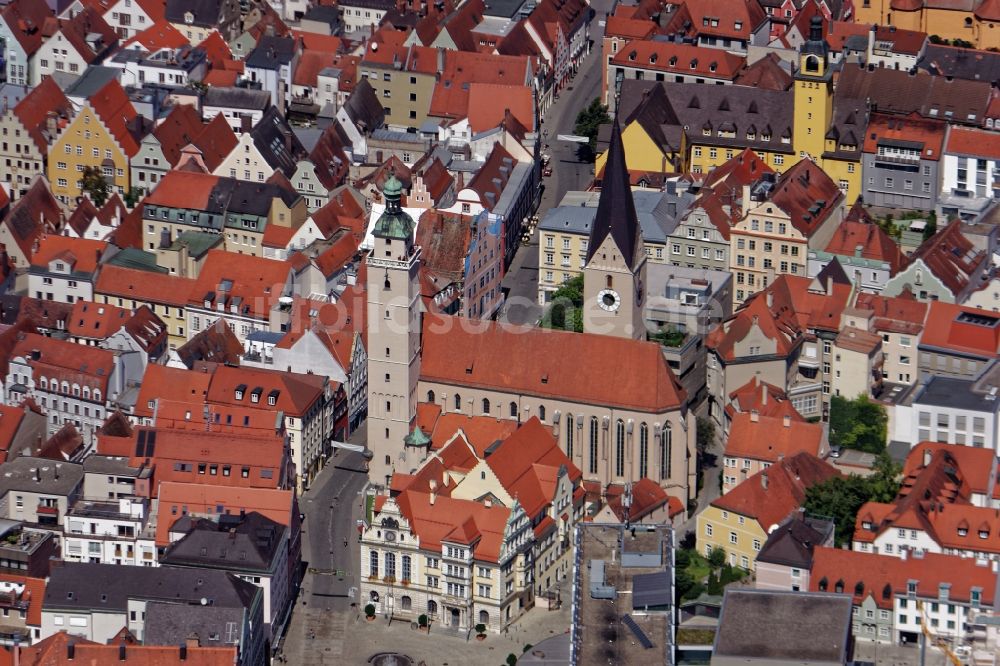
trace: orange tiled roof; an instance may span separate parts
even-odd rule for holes
[[[427,316],[424,322],[422,380],[457,386],[479,387],[576,402],[625,407],[639,411],[659,413],[680,408],[687,396],[664,359],[657,344],[620,339],[609,336],[552,331],[543,329],[516,330],[493,323],[477,322],[474,332],[467,319],[445,316]],[[616,359],[612,380],[607,362],[610,357]],[[573,359],[573,363],[557,363],[557,359]],[[591,377],[592,382],[580,382],[579,377]],[[510,364],[511,357],[519,359],[518,363]]]
[[[967,353],[986,358],[992,358],[1000,352],[1000,326],[996,322],[1000,314],[985,310],[936,301],[932,301],[929,306],[927,320],[935,324],[924,329],[920,342],[920,347],[930,347]]]
[[[653,22],[646,20],[641,20],[619,16],[617,9],[615,14],[606,18],[605,37],[621,37],[629,39],[644,39],[652,36],[657,27]]]
[[[990,131],[956,126],[949,126],[945,149],[945,153],[996,159],[1000,159],[1000,134]]]
[[[986,251],[977,249],[973,244],[961,231],[962,221],[956,218],[944,228],[923,243],[912,256],[912,261],[921,260],[934,275],[956,296],[969,286],[971,278],[986,259]]]
[[[189,44],[188,39],[170,23],[165,20],[160,20],[140,32],[124,43],[122,47],[127,47],[133,44],[138,44],[149,51],[154,52],[163,49],[177,49]]]
[[[764,462],[774,463],[782,459],[791,457],[801,452],[805,452],[819,457],[823,438],[823,425],[793,419],[789,415],[787,419],[760,415],[752,412],[741,412],[734,415],[725,449],[725,456],[748,458]]]
[[[151,272],[127,268],[105,263],[101,268],[94,289],[95,293],[123,298],[127,302],[133,300],[138,302],[182,306],[188,302],[195,283],[194,279],[163,273]]]
[[[922,118],[916,112],[904,118],[877,113],[870,116],[863,149],[867,153],[876,153],[879,144],[888,141],[903,141],[920,144],[920,160],[938,161],[941,156],[947,127],[946,122]]]
[[[867,259],[888,263],[890,267],[890,274],[895,275],[900,269],[906,265],[906,260],[897,243],[880,227],[873,223],[845,220],[835,231],[824,251],[834,254],[844,256],[860,256]]]
[[[49,263],[58,259],[62,259],[68,263],[72,272],[93,274],[97,269],[101,256],[109,245],[105,241],[50,235],[42,238],[35,253],[31,258],[32,266],[47,268]]]
[[[156,529],[156,544],[163,547],[169,543],[169,532],[172,525],[184,515],[185,507],[188,514],[217,515],[216,507],[221,504],[228,513],[236,514],[255,511],[276,522],[288,527],[293,521],[294,491],[268,488],[251,488],[189,483],[165,482],[158,485],[159,517]]]
[[[853,596],[854,604],[859,606],[869,595],[880,609],[893,610],[894,594],[906,594],[909,581],[917,581],[917,596],[938,599],[940,583],[950,583],[949,599],[970,602],[972,587],[981,588],[983,606],[991,606],[995,593],[997,574],[988,566],[979,565],[975,559],[927,552],[920,557],[911,556],[904,560],[893,556],[827,547],[816,547],[814,551],[809,587],[811,591],[842,592]]]
[[[231,666],[237,661],[237,647],[192,647],[144,645],[131,642],[125,645],[126,662],[120,661],[120,650],[123,643],[118,641],[108,644],[99,644],[77,636],[72,636],[62,631],[51,635],[35,644],[20,648],[19,659],[20,666],[70,666],[77,664],[141,663],[145,666]],[[73,645],[74,655],[72,659],[67,656],[69,644]],[[182,648],[186,653],[181,655]]]
[[[488,507],[473,500],[462,500],[415,491],[404,491],[396,499],[402,513],[410,521],[412,533],[420,537],[421,550],[440,551],[442,542],[447,541],[472,546],[474,559],[479,561],[498,562],[510,510],[498,504]]]
[[[867,310],[873,313],[874,331],[918,334],[923,328],[928,306],[926,302],[916,300],[911,293],[907,292],[900,296],[894,297],[888,297],[859,291],[854,307],[861,310]]]
[[[779,524],[804,502],[806,488],[841,475],[838,471],[825,462],[805,452],[787,458],[748,478],[726,494],[712,502],[712,506],[756,520],[765,531],[769,531],[771,526]]]
[[[239,311],[243,316],[265,317],[272,306],[282,294],[291,269],[289,262],[245,255],[240,255],[222,250],[210,250],[207,255],[189,298],[189,305],[203,305],[207,295],[213,294],[212,308],[216,306],[218,299],[225,297],[227,309],[234,299],[239,298]],[[218,290],[223,281],[231,281],[231,288],[226,293]]]
[[[112,305],[103,305],[88,301],[79,300],[73,304],[73,309],[68,322],[67,331],[71,336],[103,340],[122,328],[130,317],[129,311]]]
[[[732,80],[746,63],[745,58],[719,49],[699,46],[687,43],[637,39],[630,42],[613,56],[610,66],[635,68],[704,76],[717,79]]]
[[[47,154],[49,146],[49,138],[54,140],[56,136],[47,137],[47,125],[50,112],[57,115],[57,133],[66,125],[73,114],[73,107],[69,100],[51,77],[47,76],[35,87],[14,107],[13,111],[40,151],[43,155]]]
[[[89,98],[88,102],[122,149],[129,158],[134,157],[139,148],[139,144],[129,127],[137,117],[137,113],[126,93],[116,78],[112,78],[109,82]]]
[[[472,82],[469,87],[468,104],[468,119],[472,131],[478,133],[500,126],[508,110],[524,128],[534,128],[534,96],[529,86]]]
[[[792,405],[785,392],[779,388],[766,382],[759,381],[755,375],[747,383],[733,391],[729,395],[729,403],[726,407],[727,414],[732,418],[736,413],[756,411],[761,416],[780,418],[787,416],[796,421],[806,421]]]

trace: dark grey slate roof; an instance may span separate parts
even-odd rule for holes
[[[147,603],[143,643],[150,645],[182,645],[191,635],[197,635],[200,645],[204,647],[221,647],[238,644],[241,637],[239,632],[242,628],[244,610],[237,608],[230,608],[160,602]]]
[[[27,456],[21,456],[4,463],[0,469],[0,498],[11,491],[40,492],[48,494],[68,496],[82,483],[84,471],[81,464],[69,462],[57,462],[52,460]]]
[[[619,123],[617,117],[613,121],[612,132],[603,175],[601,193],[596,214],[589,241],[587,261],[589,262],[607,236],[611,236],[628,267],[634,267],[637,259],[642,251],[642,238],[634,204]]]
[[[251,606],[260,588],[225,571],[166,567],[148,567],[105,564],[65,562],[52,568],[45,595],[43,609],[92,610],[111,609],[117,612],[125,612],[129,598],[153,600],[184,604],[200,605],[203,598],[209,606],[242,609]]]
[[[726,589],[713,652],[716,657],[748,658],[757,660],[761,663],[776,663],[782,661],[841,664],[847,664],[850,635],[852,600],[851,595],[774,591],[730,587]]]
[[[281,539],[286,527],[256,512],[250,512],[243,517],[232,515],[220,516],[218,522],[205,519],[194,521],[189,532],[179,540],[170,545],[159,561],[164,564],[182,566],[195,566],[215,569],[268,572],[283,543]]]
[[[344,108],[351,121],[363,132],[371,132],[380,127],[384,124],[385,112],[372,87],[366,79],[362,79],[355,86],[351,94],[344,104]]]
[[[209,27],[217,26],[220,22],[224,0],[166,0],[165,17],[168,22],[180,24],[185,24],[185,13],[190,12],[193,16],[192,26]]]
[[[245,60],[245,66],[249,68],[264,69],[276,69],[291,62],[295,53],[295,40],[290,37],[281,37],[268,35],[261,38],[257,45],[248,55]]]
[[[771,533],[758,555],[757,561],[761,562],[805,569],[811,569],[814,548],[823,544],[832,534],[834,526],[830,521],[812,518],[801,519],[793,515]]]
[[[946,76],[968,80],[991,82],[1000,80],[1000,53],[987,51],[954,47],[927,43],[917,62],[917,68],[938,76]]]
[[[211,86],[206,93],[202,101],[203,106],[220,107],[228,107],[249,110],[265,110],[271,104],[270,93],[260,90],[235,87],[225,87]]]
[[[298,161],[306,158],[308,154],[296,135],[285,119],[275,107],[271,106],[260,120],[253,128],[250,133],[256,147],[263,157],[271,167],[283,172],[285,176],[291,178],[294,174]]]
[[[996,397],[984,392],[974,391],[975,382],[970,379],[951,378],[940,376],[931,376],[914,398],[913,403],[948,408],[982,412],[991,412],[996,413],[1000,408],[1000,401]]]
[[[790,154],[794,152],[790,140],[793,124],[793,90],[779,91],[743,86],[721,86],[710,84],[660,82],[640,80],[625,80],[622,85],[621,100],[618,111],[623,118],[631,118],[635,110],[644,101],[644,91],[661,85],[665,93],[665,104],[669,104],[676,124],[667,119],[672,115],[660,110],[657,115],[662,119],[661,131],[670,145],[676,144],[676,127],[685,128],[691,142],[741,150],[745,148]],[[725,126],[736,134],[731,138],[718,136],[718,130]],[[746,139],[748,129],[753,129],[755,140]],[[788,142],[783,142],[782,137],[788,137]]]

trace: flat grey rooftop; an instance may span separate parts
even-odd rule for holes
[[[848,653],[852,606],[850,595],[760,590],[729,587],[725,593],[713,656],[759,660],[759,663],[776,663],[788,660],[794,663],[846,663]]]
[[[632,609],[633,581],[636,575],[669,573],[670,543],[673,534],[668,528],[660,526],[637,526],[634,536],[621,525],[591,523],[580,526],[580,565],[577,574],[577,583],[580,593],[574,625],[574,636],[578,642],[578,665],[595,666],[641,664],[646,666],[664,663],[672,636],[671,622],[674,614],[672,606],[665,612],[643,612]],[[591,594],[591,561],[603,561],[603,567],[594,566],[594,571],[604,569],[604,584],[614,587],[616,599],[594,599]],[[642,646],[623,619],[628,614],[653,645],[647,649]],[[635,562],[645,561],[652,566],[623,566],[623,560]]]
[[[916,393],[913,402],[919,404],[956,409],[985,412],[997,412],[1000,402],[995,395],[973,391],[974,381],[965,379],[937,376],[931,376],[924,387]]]

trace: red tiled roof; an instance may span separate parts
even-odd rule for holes
[[[837,470],[825,462],[807,453],[799,453],[772,465],[745,480],[729,492],[712,502],[711,505],[756,520],[765,531],[769,531],[773,525],[778,525],[804,502],[806,489],[813,485],[841,475]]]
[[[150,52],[154,52],[164,49],[176,49],[189,44],[188,39],[170,23],[165,20],[160,20],[134,36],[123,44],[123,48],[137,43]]]
[[[186,305],[189,300],[191,291],[195,284],[195,280],[171,274],[144,271],[106,264],[101,269],[94,287],[95,293],[104,295],[121,297],[127,301],[134,300],[138,302],[181,306]]]
[[[954,460],[962,472],[964,480],[968,485],[971,492],[979,494],[989,494],[994,479],[996,454],[993,450],[984,448],[925,441],[914,446],[907,455],[903,470],[904,476],[917,475],[929,462],[925,456],[931,457],[939,451],[946,451]]]
[[[832,286],[833,292],[828,296],[824,291],[810,291],[811,279],[798,276],[780,275],[764,290],[748,298],[732,316],[711,330],[706,340],[706,346],[727,360],[735,359],[735,344],[746,337],[754,327],[769,339],[776,341],[776,355],[787,356],[809,333],[810,329],[821,329],[829,331],[840,331],[840,317],[852,290],[851,285],[834,282]],[[771,308],[767,303],[769,295],[772,300]]]
[[[928,308],[928,303],[916,300],[909,291],[898,297],[888,297],[859,291],[855,304],[855,309],[872,311],[874,331],[919,334],[923,327]]]
[[[266,410],[272,413],[280,411],[291,417],[301,418],[322,399],[327,380],[324,376],[261,369],[246,367],[217,366],[211,374],[205,400],[212,404],[235,405]],[[243,396],[237,400],[236,391],[239,386],[245,386]],[[269,397],[275,395],[275,405],[269,405]],[[259,395],[258,402],[252,401],[255,391]]]
[[[41,29],[46,20],[54,16],[52,11],[45,2],[21,1],[8,3],[0,14],[15,38],[28,56],[32,56],[42,44],[44,37]]]
[[[553,501],[560,468],[565,467],[571,480],[578,481],[582,478],[582,472],[573,464],[562,450],[552,432],[536,418],[532,417],[506,439],[486,458],[486,462],[504,489],[522,505],[527,516],[532,520]]]
[[[817,546],[814,550],[809,586],[811,591],[842,592],[853,596],[854,605],[860,606],[870,595],[880,609],[893,610],[894,595],[907,593],[909,581],[916,581],[918,597],[938,599],[940,583],[950,583],[949,599],[969,602],[973,586],[981,589],[983,606],[990,606],[995,593],[997,575],[990,567],[978,564],[975,559],[927,552],[919,557],[911,556],[904,560],[895,556]]]
[[[920,348],[929,347],[966,353],[989,359],[1000,353],[1000,326],[997,322],[1000,313],[936,301],[932,301],[929,306],[927,320],[935,325],[925,327],[920,343]],[[979,318],[984,318],[980,323]]]
[[[56,380],[100,390],[105,398],[109,398],[107,390],[109,378],[115,366],[114,355],[111,351],[61,340],[33,333],[24,333],[19,335],[10,356],[20,356],[33,368],[36,375],[48,378],[50,382]]]
[[[947,124],[943,121],[922,118],[916,112],[904,118],[877,113],[871,113],[863,149],[867,153],[876,153],[879,144],[886,142],[903,141],[920,144],[919,157],[924,160],[939,161],[942,152]]]
[[[835,231],[824,251],[834,254],[844,256],[858,256],[872,260],[886,262],[890,267],[890,274],[894,275],[906,264],[906,260],[895,241],[875,223],[844,221]]]
[[[471,130],[477,133],[486,131],[499,126],[504,119],[507,109],[525,128],[532,128],[534,124],[534,96],[529,86],[494,84],[474,82],[470,85],[468,99],[468,118]]]
[[[624,493],[624,486],[617,484],[610,484],[605,491],[607,505],[621,522],[640,522],[643,518],[665,505],[668,506],[668,519],[684,512],[683,504],[676,498],[671,496],[653,480],[644,477],[631,484],[631,505],[627,507],[623,506],[622,501]]]
[[[747,458],[765,462],[774,463],[784,458],[789,458],[801,452],[805,452],[818,457],[821,451],[823,436],[823,425],[790,418],[764,416],[750,412],[741,412],[734,415],[725,449],[725,456]]]
[[[31,258],[32,266],[47,268],[50,262],[60,259],[69,263],[71,272],[93,274],[97,269],[101,256],[109,245],[105,241],[50,235],[42,238],[35,253]]]
[[[995,159],[1000,159],[1000,134],[995,132],[957,126],[949,126],[945,149],[945,153]]]
[[[17,433],[24,418],[25,410],[24,406],[0,405],[0,462],[6,462],[14,438]]]
[[[428,114],[429,116],[460,119],[469,115],[470,86],[474,83],[514,86],[526,86],[530,79],[531,64],[527,57],[519,56],[508,56],[448,50],[444,52],[444,67],[435,86]],[[528,118],[526,124],[531,127],[533,118]]]
[[[746,63],[746,58],[718,49],[677,42],[669,42],[650,40],[632,40],[613,57],[610,66],[696,75],[725,80],[732,80]]]
[[[106,47],[117,42],[118,38],[117,33],[105,20],[101,12],[93,8],[85,6],[80,12],[68,20],[60,20],[60,29],[66,41],[78,52],[85,62],[93,63],[105,52]],[[100,37],[100,46],[95,50],[92,46],[92,35]]]
[[[737,85],[767,90],[782,91],[788,90],[792,86],[793,80],[792,75],[783,68],[781,59],[773,51],[750,65],[744,66],[737,74],[733,82]]]
[[[194,515],[218,515],[216,508],[220,505],[229,513],[236,514],[255,511],[276,522],[288,527],[293,521],[294,491],[269,488],[252,488],[193,483],[162,482],[158,490],[159,518],[156,528],[156,542],[158,546],[168,545],[170,526],[186,513]]]
[[[747,383],[728,394],[730,403],[725,408],[731,419],[736,413],[756,411],[761,416],[772,417],[780,419],[787,415],[794,421],[806,421],[792,405],[785,392],[779,388],[766,382],[759,381],[755,375]]]
[[[427,403],[418,403],[417,423],[431,439],[431,445],[434,450],[441,448],[457,434],[461,432],[480,458],[484,457],[487,448],[498,441],[505,439],[516,431],[518,424],[514,420],[483,416],[468,415],[458,412],[449,412],[442,415],[440,406]]]
[[[179,160],[182,148],[192,142],[193,138],[201,133],[203,129],[203,125],[200,113],[194,106],[186,104],[179,104],[174,107],[163,121],[159,123],[153,131],[153,134],[158,141],[166,159],[170,166],[175,166]]]
[[[837,183],[830,178],[823,169],[809,158],[805,158],[796,163],[793,167],[780,176],[769,196],[769,201],[777,206],[788,215],[793,226],[808,238],[841,204],[844,197]],[[821,202],[824,204],[818,211],[813,208]]]
[[[209,294],[213,294],[212,308],[224,298],[227,309],[235,297],[240,299],[239,310],[243,316],[266,317],[271,307],[283,293],[291,268],[289,262],[245,255],[240,255],[222,250],[210,250],[206,256],[189,298],[189,305],[202,305]],[[226,279],[233,284],[227,293],[219,291],[219,287]]]
[[[49,138],[54,140],[58,132],[66,125],[73,114],[73,107],[69,100],[51,77],[47,76],[35,87],[14,107],[13,111],[38,148],[42,155],[47,155],[49,146]],[[47,124],[51,113],[56,113],[56,133],[48,137]]]
[[[198,46],[206,51],[208,60],[211,64],[213,69],[225,62],[231,60],[233,56],[232,52],[221,33],[217,30],[213,30]]]
[[[682,33],[690,36],[701,35],[740,40],[749,40],[752,32],[765,20],[765,13],[758,2],[732,3],[727,0],[685,0],[671,17],[665,29],[665,34]]]
[[[153,190],[143,201],[143,205],[160,205],[198,210],[207,210],[210,196],[220,177],[207,174],[178,171],[168,171]]]
[[[19,655],[20,666],[70,666],[77,664],[141,663],[145,666],[232,666],[237,660],[237,647],[184,647],[185,655],[181,655],[181,646],[155,646],[114,640],[108,644],[98,644],[78,636],[72,636],[62,631],[53,634],[33,645],[21,647]],[[127,662],[120,662],[120,649],[124,643]],[[74,657],[68,657],[68,645],[73,645]]]
[[[473,546],[473,558],[479,561],[498,562],[510,510],[498,504],[488,507],[478,502],[408,490],[401,493],[396,499],[402,513],[410,522],[411,532],[419,537],[422,550],[439,551],[444,540]]]
[[[921,260],[934,275],[957,297],[969,284],[971,277],[986,260],[986,250],[980,250],[961,232],[962,221],[956,218],[943,229],[927,240],[913,253],[911,263]]]
[[[79,300],[73,304],[73,309],[68,322],[67,331],[71,336],[92,339],[103,340],[122,328],[130,317],[129,311],[112,305],[102,305],[89,301]]]
[[[137,418],[153,418],[156,402],[163,404],[175,403],[184,405],[201,404],[205,402],[211,377],[209,373],[197,372],[154,364],[147,364],[134,409]],[[149,406],[150,402],[154,402],[154,407]]]
[[[653,22],[646,20],[641,20],[619,16],[617,9],[615,14],[607,18],[605,29],[605,37],[621,37],[629,39],[644,39],[649,37],[653,34],[657,27]]]
[[[465,318],[442,316],[427,316],[424,321],[422,379],[429,382],[484,388],[559,399],[564,401],[625,407],[639,411],[657,413],[680,408],[687,396],[667,364],[657,344],[616,338],[609,336],[552,331],[544,329],[515,330],[495,323],[478,322],[473,326]],[[613,370],[606,364],[609,358],[617,359]],[[557,359],[573,359],[573,363],[557,363]],[[579,377],[591,377],[591,382],[581,383]],[[510,364],[511,357],[519,359],[518,363]]]
[[[135,119],[137,114],[126,93],[116,78],[112,79],[87,100],[90,105],[122,149],[129,158],[134,157],[139,148],[139,144],[131,132],[129,126]]]

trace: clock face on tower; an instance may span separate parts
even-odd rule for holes
[[[621,304],[621,297],[616,291],[609,289],[605,289],[598,293],[598,301],[601,308],[610,312],[617,311]]]

